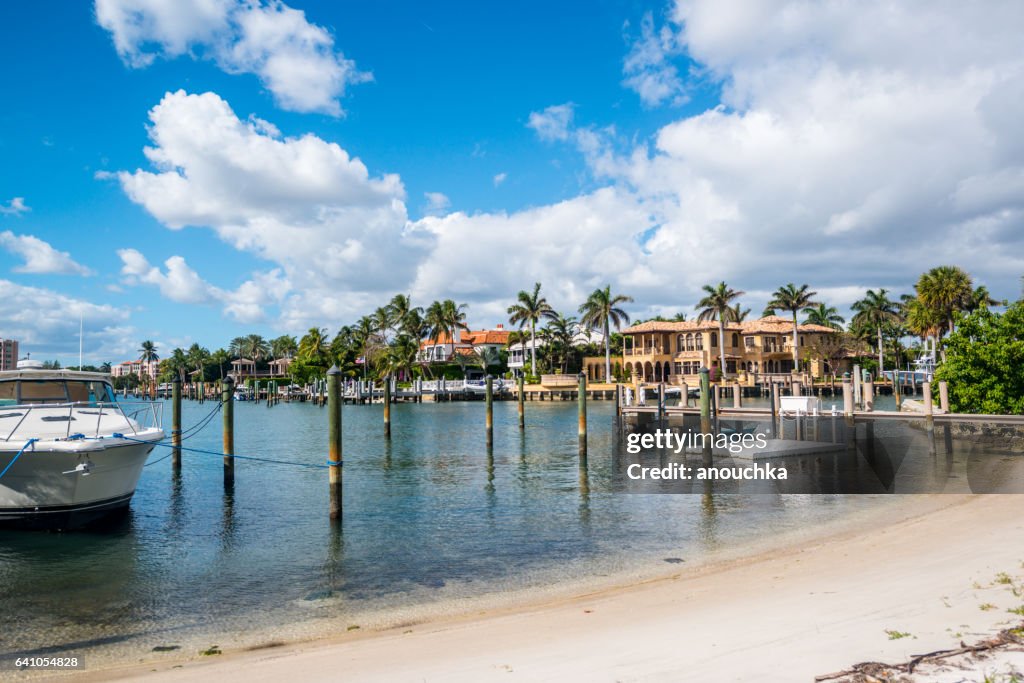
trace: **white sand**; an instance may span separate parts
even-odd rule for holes
[[[1024,582],[1024,496],[941,496],[917,497],[886,526],[845,533],[744,559],[688,571],[685,567],[671,577],[519,609],[489,612],[375,633],[352,633],[330,640],[203,658],[175,668],[169,663],[83,673],[82,680],[140,679],[148,682],[216,679],[219,683],[270,681],[610,681],[803,681],[868,660],[901,662],[916,654],[977,640],[1022,619],[1005,611],[1024,602],[1012,594],[1013,585],[995,582],[1000,571],[1011,576],[1019,591]],[[891,640],[886,630],[912,634]]]

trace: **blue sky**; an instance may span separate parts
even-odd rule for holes
[[[88,358],[117,361],[134,356],[140,339],[155,338],[165,350],[196,341],[214,349],[240,333],[299,334],[313,324],[333,331],[399,292],[411,292],[419,305],[444,296],[468,302],[474,325],[497,324],[514,293],[539,279],[557,307],[573,311],[588,291],[606,283],[637,298],[637,315],[692,309],[702,283],[723,280],[749,293],[744,303],[759,312],[769,291],[789,281],[807,282],[842,309],[870,287],[907,291],[920,271],[943,262],[960,263],[1001,297],[1017,297],[1022,271],[1024,148],[1017,124],[1024,109],[1019,5],[993,3],[986,12],[931,3],[888,13],[882,3],[865,3],[852,17],[832,4],[661,2],[513,3],[360,3],[103,0],[92,3],[7,3],[0,9],[5,86],[0,97],[0,234],[1,336],[19,336],[36,355],[70,360],[77,352],[77,318],[84,315]]]

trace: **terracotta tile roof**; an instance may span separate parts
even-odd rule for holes
[[[501,329],[493,330],[478,330],[463,331],[460,336],[460,341],[455,342],[455,346],[468,345],[493,344],[499,345],[503,345],[507,343],[510,331]],[[420,349],[430,346],[452,344],[451,336],[446,333],[443,333],[435,339],[427,339],[420,342]]]

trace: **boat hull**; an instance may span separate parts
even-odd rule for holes
[[[117,439],[70,441],[41,441],[26,449],[0,481],[0,526],[26,528],[69,529],[87,525],[128,506],[133,495],[148,456],[163,435],[162,431],[156,430],[142,443]],[[18,451],[3,449],[0,453],[0,470],[7,467]]]

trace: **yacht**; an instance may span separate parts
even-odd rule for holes
[[[149,452],[166,436],[160,424],[162,403],[147,401],[137,403],[117,402],[107,374],[44,369],[38,361],[22,360],[16,370],[0,372],[0,526],[60,529],[80,527],[129,505]]]

